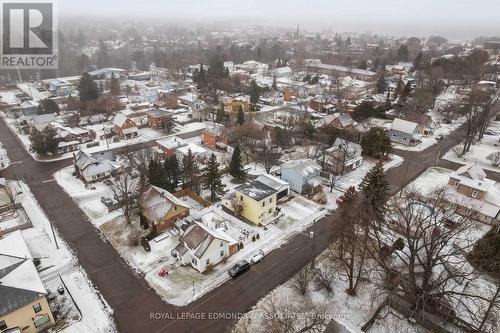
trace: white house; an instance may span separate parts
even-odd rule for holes
[[[414,146],[421,142],[421,137],[419,127],[417,123],[397,118],[394,120],[388,133],[391,141],[399,143],[410,146]]]
[[[238,243],[226,233],[222,227],[218,228],[212,228],[199,222],[195,221],[188,228],[181,237],[178,244],[175,249],[179,261],[184,265],[190,265],[201,273],[205,272],[209,266],[213,266],[217,264],[234,253]]]
[[[107,160],[100,161],[92,157],[81,149],[74,157],[74,165],[77,172],[80,177],[84,182],[89,183],[96,182],[102,180],[111,176],[112,174],[120,171],[122,166],[117,163]]]

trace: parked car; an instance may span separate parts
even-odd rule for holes
[[[112,199],[108,197],[102,196],[101,198],[101,202],[106,206],[108,207],[112,205],[113,203]]]
[[[230,277],[234,278],[242,274],[250,269],[250,265],[246,260],[242,260],[234,265],[229,269],[228,273]]]
[[[258,253],[256,254],[250,258],[250,263],[252,264],[256,264],[260,262],[262,262],[264,255],[262,253]]]
[[[440,141],[441,140],[443,139],[443,135],[440,134],[436,136],[436,140]]]

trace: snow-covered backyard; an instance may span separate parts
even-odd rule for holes
[[[461,164],[467,164],[475,162],[485,169],[491,170],[496,172],[500,172],[500,165],[494,166],[487,158],[490,154],[495,153],[500,154],[500,121],[495,121],[488,129],[482,140],[474,143],[466,154],[460,157],[457,155],[462,153],[463,144],[457,145],[446,153],[442,158]]]

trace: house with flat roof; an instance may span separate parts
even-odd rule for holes
[[[253,181],[240,185],[235,188],[233,192],[226,196],[222,201],[222,205],[233,213],[246,219],[255,224],[264,224],[273,219],[276,215],[277,190],[257,180],[251,180]]]

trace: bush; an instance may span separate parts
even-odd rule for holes
[[[241,244],[240,242],[239,247],[240,250],[244,248],[244,246],[242,242]]]
[[[147,239],[145,238],[147,237],[142,237],[141,240],[141,244],[143,247],[145,251],[150,252],[151,250],[151,248]]]
[[[256,239],[260,239],[260,234],[256,234]]]
[[[255,234],[253,237],[252,235],[252,241],[255,242],[256,240]]]
[[[85,146],[88,148],[99,146],[101,144],[98,142],[92,142],[90,143],[89,143]]]

